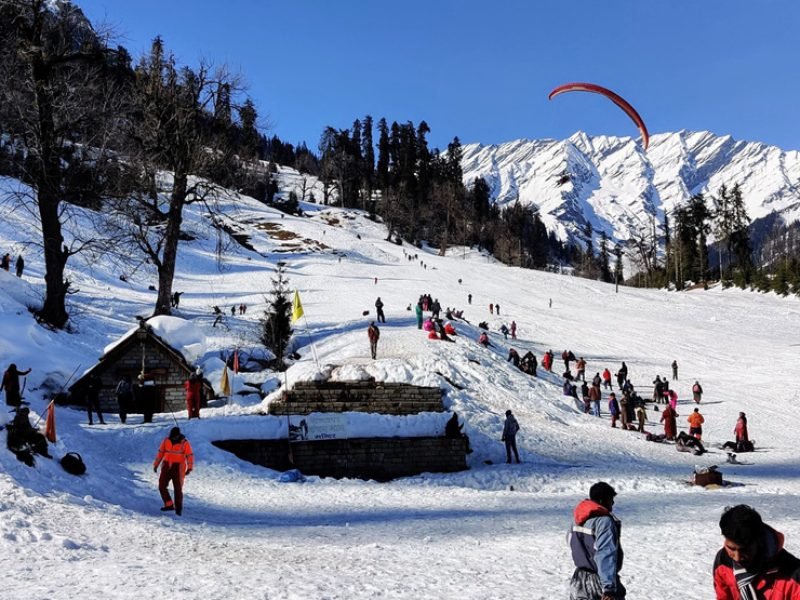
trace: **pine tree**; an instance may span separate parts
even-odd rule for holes
[[[612,277],[610,268],[610,264],[607,246],[608,240],[604,230],[601,234],[601,240],[599,260],[600,264],[600,272],[601,280],[607,283],[612,282]]]
[[[289,298],[288,281],[285,276],[284,263],[278,262],[275,276],[272,280],[271,301],[268,300],[268,306],[261,321],[261,341],[265,347],[272,351],[276,358],[276,369],[282,371],[286,369],[284,359],[286,350],[293,331],[291,327],[291,316],[292,304]]]
[[[620,246],[615,246],[614,252],[615,256],[615,265],[614,269],[615,281],[618,285],[624,282],[623,270],[622,257],[622,250]]]

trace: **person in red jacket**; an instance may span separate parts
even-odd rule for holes
[[[677,430],[676,417],[679,416],[673,407],[668,404],[662,413],[660,422],[664,423],[664,435],[667,440],[674,440],[677,434]]]
[[[611,374],[608,368],[605,368],[602,374],[603,383],[604,387],[610,389],[612,388],[611,379]]]
[[[153,465],[154,472],[158,472],[159,465],[161,465],[161,472],[159,478],[159,491],[164,504],[160,511],[175,511],[176,515],[181,516],[183,505],[183,494],[182,490],[184,477],[192,472],[194,465],[193,451],[190,443],[182,434],[178,427],[172,427],[169,436],[162,441]],[[175,497],[174,503],[169,493],[168,486],[171,480]]]
[[[201,379],[197,373],[192,373],[187,381],[184,382],[184,386],[186,393],[186,402],[188,415],[188,419],[196,418],[200,418],[201,391],[202,385]]]
[[[746,505],[738,505],[724,511],[719,523],[724,540],[723,547],[717,553],[713,567],[713,577],[716,600],[800,600],[800,559],[783,549],[784,535],[764,523],[756,510]]]
[[[376,359],[377,349],[377,344],[380,337],[380,331],[374,321],[372,321],[367,331],[370,344],[370,348],[372,359]]]

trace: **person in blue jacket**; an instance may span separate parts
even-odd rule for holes
[[[568,537],[575,569],[570,584],[570,600],[617,600],[626,598],[626,590],[619,577],[623,562],[623,551],[621,545],[621,522],[612,512],[616,493],[612,486],[602,481],[592,485],[589,492],[589,498],[580,502],[574,510],[574,522]]]

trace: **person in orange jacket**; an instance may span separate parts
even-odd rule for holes
[[[693,412],[687,417],[690,427],[689,434],[693,436],[698,440],[702,439],[702,425],[704,422],[704,417],[699,413],[699,408],[695,408]]]
[[[188,380],[184,382],[184,386],[186,393],[186,402],[188,415],[188,419],[196,418],[200,418],[200,412],[201,394],[202,382],[198,374],[193,372],[190,375]]]
[[[170,430],[169,436],[162,441],[153,465],[154,472],[158,472],[159,465],[161,465],[161,472],[159,478],[159,491],[164,504],[160,511],[175,511],[176,515],[181,516],[183,505],[183,494],[182,490],[184,477],[193,471],[194,461],[191,445],[177,426]],[[171,480],[175,497],[174,503],[169,493],[168,486]]]

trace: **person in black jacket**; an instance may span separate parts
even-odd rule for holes
[[[383,308],[384,304],[379,296],[375,302],[376,312],[378,322],[386,322],[384,313]]]
[[[6,404],[14,407],[18,407],[22,404],[21,391],[19,380],[20,375],[26,375],[31,372],[31,368],[24,371],[19,371],[15,363],[11,363],[5,372],[2,379],[2,383],[0,383],[0,391],[5,390],[6,394]]]
[[[94,372],[89,378],[87,386],[86,398],[87,404],[87,410],[89,425],[93,425],[93,415],[92,417],[93,408],[96,413],[100,424],[105,424],[100,405],[99,396],[102,384],[99,376]]]
[[[513,452],[517,463],[520,463],[519,453],[518,452],[516,442],[516,436],[520,428],[518,423],[511,410],[507,410],[502,437],[502,439],[505,443],[507,458],[507,463],[511,464],[511,453]]]

